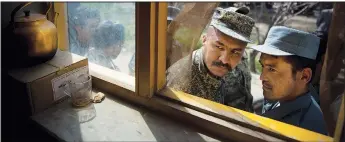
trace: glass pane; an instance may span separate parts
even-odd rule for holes
[[[68,20],[69,46],[70,52],[88,57],[89,62],[98,64],[99,65],[134,76],[135,65],[134,61],[135,51],[135,3],[108,3],[100,2],[102,3],[76,2],[67,2]]]
[[[271,118],[273,116],[268,116],[271,110],[276,109],[277,120],[327,135],[326,125],[320,110],[319,88],[321,69],[327,44],[328,32],[332,18],[332,10],[333,3],[302,2],[223,2],[216,7],[214,3],[169,3],[168,11],[167,50],[167,86],[180,91],[219,103]],[[258,45],[269,44],[264,42],[273,38],[277,45],[282,46],[279,40],[288,40],[285,44],[300,46],[303,42],[307,42],[308,53],[300,50],[293,54],[274,55],[283,62],[275,61],[274,67],[267,67],[264,63],[265,75],[263,75],[262,66],[259,60],[263,61],[267,55],[260,55],[259,51],[251,48]],[[312,40],[299,41],[305,37],[300,35],[292,36],[284,33],[289,39],[276,39],[280,35],[270,36],[269,31],[279,26],[297,30],[310,36]],[[299,96],[309,96],[313,99],[307,99],[313,106],[307,108],[305,112],[291,113],[282,116],[278,113],[285,113],[295,107],[301,111],[303,103],[298,103]],[[296,119],[304,119],[310,119],[310,122],[290,122]],[[278,69],[277,73],[272,73],[270,78],[266,78],[267,71],[273,72]],[[309,116],[304,115],[312,109],[316,111]],[[308,73],[308,81],[304,80],[301,76],[305,77]],[[290,106],[285,105],[284,102],[289,102]],[[318,124],[313,126],[312,122]]]

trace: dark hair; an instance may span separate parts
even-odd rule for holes
[[[79,6],[75,11],[75,13],[70,13],[74,16],[71,16],[71,19],[68,19],[72,21],[74,25],[84,25],[86,24],[86,20],[89,19],[100,19],[100,14],[99,10],[91,8]]]
[[[325,53],[326,51],[328,39],[328,34],[327,32],[318,31],[311,33],[313,34],[320,38],[320,42],[318,51],[316,59],[317,64],[318,63],[322,61],[321,58]]]
[[[114,23],[110,21],[107,21],[103,22],[97,27],[93,36],[94,37],[94,41],[96,48],[98,48],[103,49],[112,46],[110,45],[119,44],[122,48],[121,44],[123,44],[124,40],[125,33],[125,29],[123,25],[122,24]]]
[[[316,65],[316,60],[310,59],[303,57],[295,55],[290,55],[292,56],[284,56],[284,60],[288,63],[291,64],[292,68],[292,73],[295,75],[297,71],[300,71],[305,68],[310,68],[312,71],[313,77],[312,75],[311,81],[313,78]]]

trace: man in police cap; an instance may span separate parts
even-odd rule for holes
[[[312,34],[294,29],[281,26],[276,26],[271,28],[263,45],[253,46],[252,48],[262,53],[260,58],[260,62],[262,66],[262,73],[260,77],[263,85],[263,93],[265,100],[262,112],[263,116],[310,130],[316,132],[327,135],[326,126],[319,106],[313,97],[308,87],[311,82],[316,63],[315,59],[316,59],[320,41],[318,37]]]
[[[243,56],[246,46],[250,41],[250,36],[254,24],[254,20],[246,15],[249,11],[246,7],[236,8],[232,7],[227,9],[217,8],[206,34],[202,38],[203,46],[199,49],[194,51],[192,54],[181,59],[168,68],[167,73],[167,86],[196,96],[251,112],[253,111],[252,106],[252,97],[250,93],[250,86],[251,76],[247,64],[247,60]]]

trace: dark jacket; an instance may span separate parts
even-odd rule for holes
[[[304,95],[300,96],[297,98],[291,101],[281,103],[279,102],[267,104],[264,104],[263,111],[261,115],[269,118],[289,124],[306,129],[312,131],[326,135],[328,134],[325,121],[324,121],[322,112],[319,106],[314,99],[310,92],[309,92]]]

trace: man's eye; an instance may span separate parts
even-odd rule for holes
[[[216,44],[216,48],[221,49],[223,49],[221,46],[217,45]]]
[[[272,72],[273,72],[275,71],[276,70],[270,67],[267,69]]]
[[[240,56],[241,54],[241,52],[237,50],[232,50],[234,51],[231,51],[233,56]]]
[[[241,54],[241,51],[235,50],[232,52],[235,54]]]

